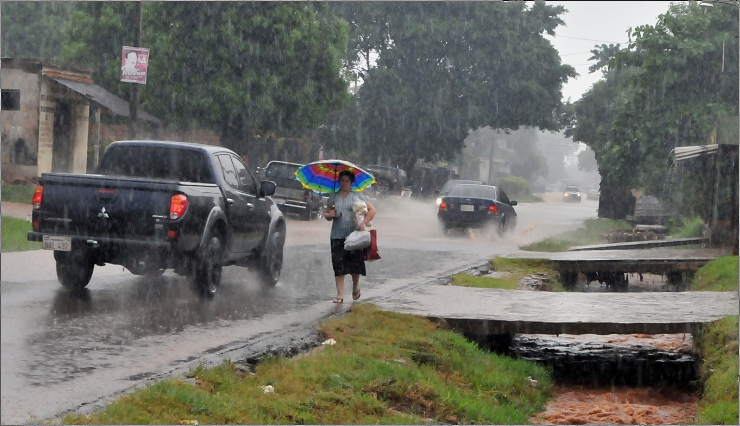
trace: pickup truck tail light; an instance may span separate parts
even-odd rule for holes
[[[170,219],[174,220],[182,218],[185,214],[187,210],[188,206],[188,200],[186,196],[182,194],[177,194],[172,196],[170,205],[169,216]]]
[[[494,205],[489,205],[487,213],[490,215],[496,215],[498,214],[498,210],[496,206]]]
[[[38,210],[41,208],[41,204],[43,196],[43,186],[39,185],[37,185],[34,192],[32,199],[32,203],[33,207],[34,210]]]

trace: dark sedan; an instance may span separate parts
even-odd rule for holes
[[[441,200],[438,211],[438,218],[444,230],[472,228],[483,228],[494,225],[500,236],[507,230],[513,229],[516,225],[517,215],[513,207],[517,205],[517,201],[510,201],[502,190],[494,186],[475,184],[458,184],[445,196]]]

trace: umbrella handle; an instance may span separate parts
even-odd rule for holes
[[[329,209],[335,211],[335,214],[336,214],[336,208],[334,204],[332,204]],[[335,215],[335,217],[337,219],[342,217],[342,212],[338,212],[340,213],[337,215]]]

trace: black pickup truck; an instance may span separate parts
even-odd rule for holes
[[[63,287],[78,291],[89,284],[95,265],[108,263],[122,265],[135,275],[158,275],[169,269],[189,278],[201,294],[212,298],[220,284],[222,267],[226,265],[246,266],[256,269],[265,283],[272,285],[277,283],[282,267],[286,225],[284,217],[270,197],[275,191],[275,183],[270,181],[257,182],[237,154],[222,147],[176,142],[144,141],[122,141],[112,143],[103,154],[95,174],[43,173],[32,200],[32,230],[27,240],[43,242],[43,249],[53,250],[58,278]]]

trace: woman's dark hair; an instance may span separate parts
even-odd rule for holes
[[[344,170],[340,172],[338,176],[338,180],[340,180],[342,176],[346,176],[349,177],[350,181],[350,183],[353,183],[355,179],[355,175],[350,171],[348,170]]]

